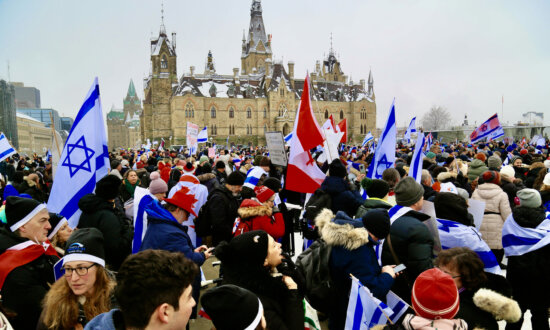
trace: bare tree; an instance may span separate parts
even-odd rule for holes
[[[447,109],[441,106],[434,105],[431,108],[428,113],[427,113],[422,117],[422,121],[423,129],[428,131],[435,130],[444,129],[450,126],[451,116]]]

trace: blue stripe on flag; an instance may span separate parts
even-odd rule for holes
[[[502,237],[502,241],[503,247],[514,246],[529,245],[533,245],[539,242],[541,240],[537,238],[528,238],[516,236],[512,234],[509,234]]]
[[[99,86],[100,85],[96,84],[94,89],[90,96],[84,103],[80,109],[76,118],[71,128],[70,134],[68,135],[71,135],[73,131],[78,125],[78,124],[82,119],[95,105],[96,100],[99,99],[100,92],[99,91]]]
[[[258,184],[259,180],[259,178],[252,176],[248,176],[245,181],[245,183],[247,183],[251,184],[255,186]]]
[[[355,311],[354,313],[353,330],[360,330],[361,328],[361,322],[363,315],[363,303],[362,303],[360,294],[358,291],[357,296],[357,301]],[[362,285],[358,284],[359,288],[359,290],[361,290],[361,286]]]
[[[87,183],[82,186],[82,187],[69,201],[63,208],[59,213],[68,219],[73,216],[74,213],[79,210],[78,204],[79,200],[85,195],[90,193],[94,191],[96,183],[96,177],[95,172]]]
[[[16,151],[12,148],[9,149],[1,153],[0,154],[0,159],[3,159],[4,157],[5,156],[13,152],[14,152]]]
[[[134,224],[134,238],[132,244],[132,253],[138,253],[142,243],[143,230],[145,229],[143,221],[145,214],[145,207],[154,199],[150,195],[146,195],[141,198],[138,206],[137,217]]]
[[[499,265],[499,264],[494,254],[491,250],[487,251],[473,251],[477,254],[484,264],[485,268],[491,268]]]

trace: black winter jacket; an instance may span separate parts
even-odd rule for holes
[[[96,228],[102,232],[104,239],[104,246],[106,259],[106,263],[112,271],[117,271],[123,261],[131,252],[131,247],[133,236],[133,227],[123,213],[113,207],[113,204],[93,194],[88,194],[81,198],[78,204],[80,209],[83,211],[79,221],[78,228],[86,228],[91,227]]]
[[[213,225],[212,236],[213,245],[215,246],[222,241],[230,241],[232,237],[232,229],[234,222],[238,215],[239,202],[225,186],[217,186],[209,196],[208,204],[209,208],[208,212]]]
[[[53,270],[53,266],[60,258],[43,254],[42,256],[29,263],[12,270],[6,278],[1,291],[3,306],[17,313],[16,317],[9,321],[14,329],[34,329],[38,322],[42,308],[41,303],[51,284],[55,282]],[[3,227],[0,231],[0,254],[4,253],[7,249],[13,246],[27,241],[27,239],[18,236]]]
[[[392,245],[400,263],[403,263],[407,267],[403,275],[396,278],[392,291],[408,302],[410,302],[412,285],[420,273],[433,267],[433,262],[432,264],[434,240],[426,225],[422,222],[431,218],[426,214],[411,210],[394,221],[390,228],[390,237]],[[386,238],[383,245],[382,256],[382,265],[392,265],[397,264],[393,257]]]
[[[332,212],[335,214],[339,211],[344,211],[348,216],[353,217],[356,213],[359,207],[365,202],[357,191],[351,190],[349,183],[342,178],[327,176],[323,182],[320,189],[330,194],[332,202],[331,207]]]

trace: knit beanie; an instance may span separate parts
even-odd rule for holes
[[[244,174],[243,174],[238,171],[234,171],[227,177],[226,184],[232,185],[235,186],[242,186],[244,183],[245,179]]]
[[[49,212],[49,222],[51,226],[50,230],[48,230],[48,236],[47,236],[49,240],[52,240],[53,238],[60,229],[68,222],[66,218],[59,214]]]
[[[152,194],[165,193],[168,191],[168,187],[166,183],[163,179],[161,179],[160,175],[157,171],[150,173],[150,177],[151,181],[148,188],[150,193]]]
[[[329,168],[329,175],[333,177],[338,177],[343,178],[347,175],[347,171],[346,169],[340,160],[341,159],[335,159],[330,163]]]
[[[500,171],[501,176],[505,176],[509,179],[514,179],[515,175],[515,173],[514,168],[510,165],[505,165],[507,166],[503,166]]]
[[[382,239],[389,235],[390,229],[390,218],[386,209],[370,209],[362,218],[363,225],[367,231],[374,235],[379,239]]]
[[[96,184],[95,194],[105,200],[111,200],[117,197],[119,192],[119,188],[123,181],[114,175],[107,175],[100,179]]]
[[[459,294],[455,283],[451,276],[443,272],[437,268],[432,268],[421,273],[415,281],[412,290],[412,307],[417,315],[430,320],[441,319],[452,319],[457,313],[459,309]]]
[[[193,173],[195,170],[195,168],[192,162],[188,162],[184,165],[183,169],[184,173]]]
[[[528,150],[526,149],[521,149],[520,154],[521,155],[526,155],[528,152]]]
[[[480,183],[492,183],[498,185],[500,184],[500,176],[499,172],[493,171],[485,171],[480,177]]]
[[[263,307],[257,296],[249,290],[234,285],[228,284],[213,288],[205,292],[201,298],[201,305],[207,314],[211,319],[214,325],[217,330],[234,329],[255,329],[261,321],[263,313]]]
[[[531,208],[537,208],[541,206],[542,202],[541,196],[539,192],[540,191],[534,190],[536,189],[524,188],[526,189],[519,190],[517,193],[517,198],[518,196],[520,202],[520,206]]]
[[[77,261],[87,261],[95,263],[105,267],[104,238],[102,233],[96,228],[91,227],[89,228],[84,228],[76,230],[71,234],[66,244],[67,247],[63,258],[63,265],[68,262]]]
[[[278,179],[273,177],[269,177],[264,180],[263,185],[274,191],[276,193],[280,191],[282,187],[281,181]]]
[[[500,157],[494,155],[490,157],[489,156],[488,163],[488,167],[494,168],[497,169],[501,167],[502,166],[502,162]]]
[[[256,197],[260,203],[263,203],[268,200],[275,194],[272,190],[265,186],[257,186],[254,188],[254,192],[256,195]]]
[[[469,225],[468,210],[468,206],[466,200],[462,197],[457,194],[446,192],[441,192],[436,195],[434,201],[434,205],[436,217],[441,219],[450,220],[458,222],[462,224]]]
[[[412,177],[406,177],[397,183],[394,189],[397,204],[403,206],[409,206],[414,204],[422,198],[424,193],[424,189],[421,184],[417,183]]]
[[[246,232],[231,239],[229,243],[223,242],[216,247],[216,257],[226,266],[230,267],[234,265],[260,266],[263,264],[268,252],[268,234],[262,230],[255,230],[253,231]]]
[[[216,162],[215,167],[216,165],[216,169],[221,169],[225,168],[225,163],[223,161],[219,160],[220,161]]]
[[[550,173],[547,173],[544,178],[543,180],[543,184],[546,185],[550,186]]]
[[[372,179],[371,182],[370,186],[366,189],[367,193],[370,198],[379,198],[381,199],[385,197],[389,192],[389,185],[386,181],[378,179]]]
[[[515,161],[518,159],[524,160],[521,158],[523,157],[518,156],[514,156],[511,160],[509,164],[513,166],[514,166]]]
[[[6,216],[7,224],[11,231],[14,232],[22,226],[28,222],[42,210],[46,209],[46,204],[42,204],[37,201],[33,199],[13,196],[9,196],[6,201],[5,208],[5,212]]]
[[[210,163],[208,162],[204,163],[201,167],[203,175],[204,173],[208,173],[212,172],[212,167]]]
[[[199,160],[199,163],[208,162],[209,162],[209,157],[205,155],[202,155]]]
[[[550,159],[549,161],[548,159],[543,162],[543,163],[546,168],[550,168]]]
[[[485,162],[487,158],[485,154],[480,152],[481,153],[477,153],[474,158],[477,159],[482,160],[480,161]]]
[[[434,159],[436,156],[436,154],[430,151],[430,153],[429,151],[426,155],[426,158],[430,159]]]

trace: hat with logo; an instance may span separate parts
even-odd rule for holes
[[[66,244],[65,254],[63,258],[63,264],[74,261],[87,261],[95,263],[105,267],[104,239],[102,233],[96,228],[83,228],[74,231],[69,238]]]

